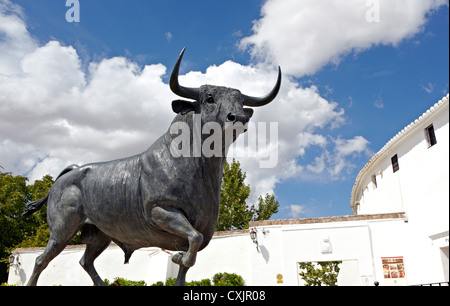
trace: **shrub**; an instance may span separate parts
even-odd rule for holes
[[[165,286],[164,282],[161,281],[157,281],[156,283],[149,285],[152,286]]]
[[[226,273],[217,273],[213,276],[212,280],[208,278],[198,281],[186,282],[186,286],[200,286],[204,287],[213,286],[245,286],[244,280],[241,275]],[[160,281],[153,284],[150,286],[173,286],[176,280],[175,278],[169,277],[165,283]]]
[[[144,281],[132,281],[122,278],[119,277],[115,278],[113,283],[110,283],[109,280],[106,279],[104,280],[106,285],[111,286],[147,286],[146,282]]]
[[[245,286],[242,276],[236,274],[224,273],[218,273],[213,276],[212,280],[210,279],[204,279],[197,281],[186,282],[186,286]],[[148,286],[144,281],[130,281],[123,278],[115,278],[115,282],[111,283],[107,280],[105,280],[105,283],[110,286]],[[173,286],[177,278],[168,278],[165,282],[159,281],[155,283],[149,286]]]
[[[210,279],[204,279],[200,281],[194,281],[188,282],[187,281],[186,286],[212,286],[211,281]]]
[[[176,278],[173,278],[169,277],[166,281],[165,283],[161,281],[159,281],[149,286],[174,286],[174,284],[176,280]]]
[[[298,263],[301,270],[303,270],[299,274],[305,282],[305,286],[323,286],[321,285],[330,286],[337,286],[337,280],[340,269],[341,261],[328,261],[324,262],[320,262],[316,263],[310,262],[302,262]]]
[[[209,279],[204,279],[200,281],[196,281],[186,282],[186,286],[212,286],[211,284],[211,280]],[[168,278],[165,283],[161,281],[159,281],[151,285],[152,286],[173,286],[176,280],[175,278]]]
[[[213,280],[214,286],[245,286],[245,283],[242,277],[242,276],[232,273],[234,274],[224,273],[218,273],[213,276]]]

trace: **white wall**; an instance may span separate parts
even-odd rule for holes
[[[214,236],[210,243],[205,249],[198,253],[197,260],[195,266],[190,269],[187,274],[187,281],[199,280],[204,279],[211,278],[217,273],[235,273],[243,277],[244,280],[247,285],[252,284],[252,279],[250,263],[251,258],[250,256],[251,250],[254,246],[248,233],[239,233],[237,234],[231,234],[223,236]]]
[[[445,251],[448,246],[449,218],[449,123],[448,96],[408,127],[383,150],[377,159],[363,169],[364,173],[358,189],[354,191],[356,198],[360,203],[357,213],[361,215],[386,212],[405,211],[408,217],[408,233],[403,236],[405,243],[405,263],[411,271],[408,276],[409,284],[417,284],[448,281],[448,256],[445,256]],[[425,128],[433,124],[437,141],[436,145],[429,147],[425,134]],[[394,154],[398,155],[400,168],[395,174],[392,169],[391,158]],[[373,185],[371,176],[375,173],[377,180],[377,188]],[[426,265],[427,269],[421,268]]]
[[[258,241],[258,250],[248,234],[231,235],[224,237],[214,237],[209,246],[203,251],[199,253],[197,263],[188,273],[188,280],[197,280],[210,277],[218,272],[236,273],[243,276],[247,285],[258,286],[298,286],[301,282],[298,275],[298,262],[339,261],[344,262],[339,279],[339,285],[373,285],[375,281],[379,281],[381,285],[385,284],[381,258],[403,256],[406,262],[414,263],[414,256],[409,252],[418,253],[417,248],[409,248],[408,244],[415,238],[408,238],[409,224],[405,222],[405,218],[383,219],[370,219],[353,222],[350,216],[349,221],[339,222],[326,222],[311,224],[299,224],[285,225],[282,220],[276,225],[256,225]],[[413,265],[407,265],[408,276],[419,278],[423,276],[423,265],[416,269]],[[428,272],[432,274],[441,273],[441,267],[432,267]],[[331,250],[326,244],[323,240],[328,240],[331,244]],[[282,283],[278,283],[278,275],[282,276]]]
[[[283,224],[285,220],[273,221],[274,225],[256,224],[258,236],[258,251],[248,232],[240,231],[222,236],[215,236],[208,247],[198,254],[197,263],[187,274],[187,281],[209,278],[219,272],[237,273],[243,277],[247,285],[256,286],[296,286],[301,284],[298,268],[298,262],[344,261],[339,279],[339,285],[372,285],[376,280],[382,285],[394,285],[390,280],[384,280],[382,261],[383,257],[403,257],[406,271],[406,278],[402,284],[410,285],[445,281],[445,268],[442,263],[442,247],[448,246],[444,236],[431,239],[419,232],[404,217],[347,216],[348,221],[331,222],[317,219],[321,222],[309,224]],[[134,281],[145,280],[149,285],[159,281],[163,281],[170,276],[176,276],[176,266],[171,263],[171,256],[165,252],[152,248],[138,250],[132,256],[129,265],[123,265],[123,252],[116,246],[111,246],[96,260],[95,264],[101,277],[112,280],[116,277],[123,277]],[[79,247],[66,250],[51,262],[40,278],[39,285],[81,285],[92,286],[92,281],[78,263],[85,249]],[[19,256],[21,264],[20,269],[11,268],[9,283],[26,283],[32,271],[35,258],[43,251],[41,250],[19,250],[15,253]],[[278,283],[278,274],[282,277],[282,283]]]
[[[128,264],[124,265],[124,255],[122,250],[118,246],[112,245],[103,252],[95,262],[95,266],[102,279],[107,279],[112,282],[116,277],[122,277],[130,280],[139,281],[143,280],[149,285],[159,281],[165,281],[167,276],[177,276],[170,273],[173,271],[170,255],[156,248],[145,248],[135,251]],[[63,285],[66,286],[92,286],[92,281],[88,275],[79,264],[79,260],[82,258],[85,248],[81,246],[68,248],[55,258],[42,273],[39,279],[38,285],[43,286]],[[35,259],[43,252],[42,248],[12,252],[16,255],[16,260],[20,261],[20,266],[14,265],[10,270],[8,284],[14,284],[25,285],[32,273],[34,267]]]
[[[356,200],[360,202],[358,214],[368,214],[398,212],[402,211],[407,212],[411,220],[418,220],[428,227],[430,235],[439,232],[448,230],[449,198],[449,124],[448,97],[442,101],[447,101],[436,111],[430,111],[405,129],[391,144],[387,145],[387,149],[381,151],[380,157],[364,168],[364,175],[361,179],[358,189],[354,191]],[[425,128],[433,124],[437,141],[436,145],[429,147],[425,137]],[[396,153],[398,156],[400,168],[395,174],[392,169],[391,159]],[[376,175],[377,187],[372,183],[372,175]]]
[[[339,285],[372,285],[376,279],[383,285],[381,261],[381,254],[392,256],[399,253],[405,253],[397,251],[399,244],[395,242],[393,247],[385,242],[401,240],[402,231],[398,229],[404,226],[404,220],[385,220],[381,222],[386,226],[386,230],[376,226],[372,229],[374,222],[360,221],[354,221],[330,223],[308,224],[272,227],[264,227],[271,232],[265,238],[261,239],[261,248],[266,250],[266,254],[253,252],[253,285],[281,285],[276,283],[276,275],[283,274],[283,285],[299,285],[301,281],[298,276],[298,262],[343,261],[346,266],[350,267],[354,270],[343,268],[339,280]],[[374,253],[373,248],[377,248],[379,253]],[[371,238],[375,230],[375,239]],[[331,250],[328,246],[328,240],[331,245]],[[262,232],[262,227],[257,229]]]
[[[401,212],[405,211],[405,208],[401,193],[399,171],[393,173],[391,162],[390,158],[396,154],[392,151],[385,159],[379,162],[378,167],[372,170],[368,176],[362,181],[362,189],[358,192],[360,197],[359,200],[360,204],[357,213],[362,214],[389,213],[392,212]],[[372,182],[372,175],[376,176],[377,187],[376,188]],[[400,163],[401,170],[403,170],[403,165],[401,160]]]

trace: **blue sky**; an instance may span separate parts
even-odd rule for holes
[[[63,0],[0,0],[0,109],[2,118],[0,137],[0,164],[8,171],[37,179],[48,172],[55,177],[67,164],[100,161],[132,155],[143,151],[166,130],[173,116],[169,103],[174,97],[167,88],[167,78],[181,49],[187,47],[181,73],[185,84],[201,85],[206,82],[238,88],[247,93],[263,94],[272,87],[276,77],[276,66],[280,65],[285,73],[280,97],[265,109],[255,109],[255,122],[279,122],[279,165],[272,169],[260,169],[253,158],[239,158],[253,191],[252,199],[267,192],[274,192],[281,206],[275,218],[313,217],[351,214],[350,198],[354,180],[364,164],[398,132],[447,94],[449,89],[449,15],[448,0],[354,0],[344,1],[278,0],[210,1],[80,0],[80,23],[68,23],[65,18],[67,8]]]

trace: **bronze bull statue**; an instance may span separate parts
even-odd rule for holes
[[[173,256],[172,260],[180,266],[175,285],[184,285],[187,270],[195,264],[197,253],[208,245],[214,233],[219,213],[219,198],[226,153],[221,156],[174,157],[172,153],[174,135],[169,131],[163,135],[144,153],[127,158],[108,162],[90,164],[83,166],[69,166],[59,175],[46,197],[27,206],[24,216],[29,217],[47,203],[47,212],[50,238],[44,252],[36,260],[34,270],[27,285],[37,285],[39,275],[47,266],[67,245],[79,230],[86,249],[80,263],[92,279],[95,285],[106,285],[94,268],[94,261],[109,245],[113,241],[124,250],[126,264],[135,250],[145,247],[158,247],[169,250],[181,251]],[[206,85],[196,88],[189,88],[178,85],[178,77],[180,65],[185,49],[183,49],[173,70],[170,81],[171,90],[177,95],[194,101],[177,100],[172,102],[173,111],[177,114],[173,122],[183,122],[193,129],[193,116],[200,117],[202,126],[210,121],[219,124],[224,134],[227,124],[239,122],[243,124],[248,122],[254,112],[244,106],[259,107],[270,103],[278,94],[281,84],[281,69],[279,69],[278,79],[275,87],[267,96],[260,98],[246,96],[235,89]],[[224,153],[226,144],[222,143]],[[232,142],[238,136],[234,135]]]

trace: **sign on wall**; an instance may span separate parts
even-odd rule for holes
[[[406,275],[405,271],[404,260],[402,256],[400,257],[382,257],[382,262],[384,278],[384,285],[393,286],[400,286],[407,285]]]

